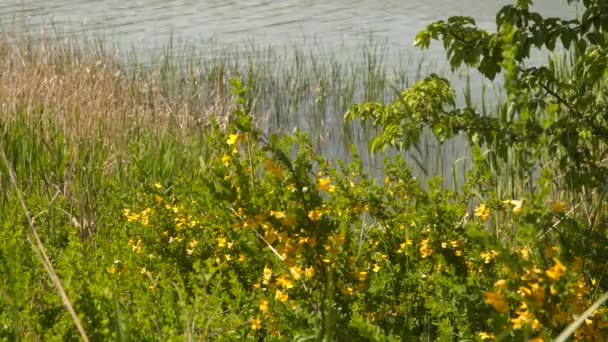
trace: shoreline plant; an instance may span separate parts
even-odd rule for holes
[[[608,313],[606,307],[608,244],[606,233],[604,130],[606,61],[605,28],[607,9],[600,1],[584,0],[586,11],[579,22],[545,19],[530,11],[528,0],[501,9],[496,33],[479,30],[470,18],[452,18],[432,24],[416,38],[419,45],[427,47],[430,39],[443,39],[454,68],[464,62],[477,67],[486,77],[505,76],[507,96],[496,116],[483,116],[470,107],[458,108],[448,81],[433,75],[405,89],[393,103],[372,102],[354,106],[346,117],[368,120],[380,130],[370,146],[376,152],[389,145],[408,149],[418,141],[421,129],[429,128],[441,141],[460,134],[466,135],[474,156],[461,188],[446,188],[438,176],[422,184],[401,156],[385,157],[385,179],[368,176],[354,147],[352,163],[332,160],[317,152],[309,137],[301,132],[268,134],[255,123],[254,84],[235,78],[230,79],[231,107],[222,120],[210,120],[204,129],[189,131],[128,122],[130,130],[119,131],[125,140],[113,144],[104,139],[116,122],[102,123],[76,139],[68,137],[62,120],[53,120],[52,109],[28,107],[28,102],[2,109],[0,135],[3,158],[0,176],[0,340],[37,340],[79,339],[78,318],[89,340],[172,340],[477,341],[542,341],[559,340],[602,341],[608,334]],[[526,67],[524,61],[533,43],[551,48],[555,39],[577,42],[569,68]],[[78,319],[70,316],[52,278],[32,247],[31,227],[34,226]],[[580,99],[578,87],[591,90],[593,95]],[[22,192],[27,209],[18,206]]]

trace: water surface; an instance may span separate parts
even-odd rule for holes
[[[5,25],[15,19],[23,19],[31,27],[47,27],[51,25],[59,31],[74,33],[84,32],[96,35],[112,35],[124,43],[141,48],[164,45],[171,37],[196,44],[213,40],[225,45],[238,45],[252,40],[261,45],[279,46],[317,44],[332,48],[346,57],[358,54],[357,48],[371,36],[378,41],[385,41],[395,52],[403,50],[412,51],[413,36],[432,21],[455,15],[465,15],[474,17],[482,27],[492,28],[496,11],[502,6],[512,2],[502,0],[305,0],[72,0],[1,0],[0,5],[0,19]],[[537,0],[535,9],[548,16],[576,16],[575,7],[568,7],[565,0]]]

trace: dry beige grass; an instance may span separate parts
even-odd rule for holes
[[[124,136],[131,130],[144,126],[156,129],[177,128],[183,130],[198,128],[207,124],[212,115],[221,122],[225,120],[229,109],[230,98],[226,96],[225,84],[216,83],[216,89],[207,89],[206,102],[201,99],[200,73],[185,73],[169,81],[161,66],[146,68],[127,68],[119,56],[118,50],[112,49],[105,51],[96,44],[83,39],[61,39],[43,34],[22,36],[11,32],[0,32],[0,110],[5,119],[10,119],[13,114],[25,115],[34,121],[49,119],[68,133],[69,138],[77,139],[103,130],[107,143]],[[169,93],[181,94],[170,98]]]

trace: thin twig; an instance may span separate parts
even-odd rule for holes
[[[537,241],[541,239],[548,233],[557,227],[562,221],[562,219],[560,219],[553,224],[551,228],[542,233],[537,239]],[[567,212],[566,211],[565,216],[567,216],[573,213],[579,206],[585,202],[585,200],[581,200],[580,202],[573,207]]]

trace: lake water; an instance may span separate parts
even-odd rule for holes
[[[321,44],[346,56],[358,54],[356,49],[371,36],[377,40],[384,41],[397,53],[413,51],[412,44],[414,35],[432,21],[455,15],[474,16],[482,27],[492,28],[496,11],[502,6],[514,2],[502,0],[268,0],[33,0],[0,0],[0,19],[5,25],[14,19],[23,19],[32,27],[53,25],[55,29],[65,32],[115,36],[118,40],[139,48],[164,45],[171,37],[196,44],[201,44],[213,40],[223,45],[238,45],[252,40],[261,45],[269,45],[281,47],[291,45]],[[535,0],[535,9],[547,16],[576,16],[575,8],[566,5],[566,0]]]
[[[289,49],[292,45],[304,49],[309,48],[323,59],[323,51],[345,61],[360,58],[362,45],[370,41],[379,42],[389,47],[386,63],[390,65],[406,59],[416,60],[421,52],[412,46],[415,34],[433,21],[456,15],[473,16],[483,28],[493,29],[496,11],[502,6],[515,1],[500,0],[231,0],[0,0],[0,24],[6,27],[15,23],[24,23],[29,30],[52,29],[62,34],[83,35],[110,39],[120,47],[139,51],[143,54],[148,50],[162,47],[171,40],[196,47],[204,55],[208,44],[236,48],[253,42],[258,46]],[[343,113],[335,113],[336,117],[325,122],[324,128],[308,129],[312,136],[326,136],[318,142],[320,149],[331,156],[342,157],[349,152],[343,135],[336,131]],[[423,154],[442,154],[446,162],[434,170],[447,176],[450,172],[452,162],[464,153],[461,147],[450,145],[441,147],[435,144],[425,146],[419,157],[429,159]],[[536,0],[534,9],[547,16],[575,17],[577,13],[575,6],[568,6],[565,0]],[[425,62],[443,61],[445,57],[440,44],[435,44],[425,55]],[[352,141],[364,152],[367,142],[363,132]],[[369,165],[377,165],[380,161],[364,153],[363,162]],[[302,120],[299,125],[307,126],[306,115]],[[329,131],[319,133],[318,129],[325,129]],[[478,94],[478,87],[472,90]]]

